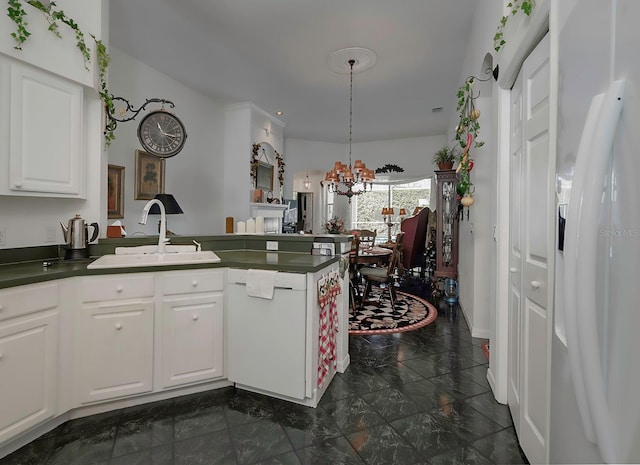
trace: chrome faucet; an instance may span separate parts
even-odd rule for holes
[[[144,206],[142,214],[138,224],[146,224],[150,208],[153,204],[157,204],[159,207],[161,216],[159,236],[157,252],[161,254],[165,254],[165,245],[171,240],[166,237],[166,215],[165,208],[163,204],[160,200],[156,199],[152,199]]]

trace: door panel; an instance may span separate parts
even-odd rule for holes
[[[526,258],[528,262],[533,262],[537,266],[546,266],[547,258],[547,239],[548,220],[545,214],[548,198],[544,193],[548,192],[547,172],[548,168],[548,131],[537,135],[533,140],[527,143],[526,180],[527,189],[525,195],[526,203],[526,212],[530,215],[527,222],[526,233],[527,253]]]
[[[537,441],[543,442],[546,435],[546,420],[548,411],[546,390],[538,387],[545,386],[548,375],[546,359],[538,356],[535,350],[527,350],[523,361],[524,385],[524,390],[527,394],[521,407],[524,418],[523,421],[529,426]],[[538,346],[542,347],[546,346],[547,336],[546,332],[547,324],[546,310],[529,300],[526,305],[526,319],[524,327],[526,328],[525,345],[530,349]]]
[[[509,328],[510,339],[509,354],[509,373],[508,377],[509,383],[509,399],[508,401],[514,423],[519,423],[520,381],[520,343],[521,311],[520,313],[521,306],[520,289],[512,285],[510,297]]]
[[[551,226],[553,217],[553,182],[555,159],[550,147],[549,123],[550,119],[549,92],[550,88],[549,39],[547,35],[525,61],[512,91],[511,122],[517,126],[511,131],[511,218],[510,259],[511,280],[509,338],[509,380],[508,401],[521,446],[531,463],[544,463],[547,459],[549,400],[549,336],[550,332],[549,301],[551,295],[549,258],[554,242]]]
[[[510,150],[511,155],[510,160],[510,239],[509,256],[510,264],[509,327],[508,376],[507,399],[516,430],[519,431],[520,415],[520,363],[521,329],[522,245],[521,211],[522,195],[522,185],[523,111],[522,81],[517,79],[511,93],[511,110],[510,121],[511,127]]]

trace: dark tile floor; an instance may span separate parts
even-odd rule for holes
[[[0,465],[93,465],[302,464],[432,464],[505,464],[528,463],[518,445],[508,408],[495,402],[486,380],[487,361],[480,347],[482,340],[472,338],[463,317],[456,308],[440,305],[438,318],[433,324],[415,331],[391,335],[350,338],[351,365],[345,373],[336,376],[318,407],[313,409],[231,388],[121,410],[68,422],[0,461]]]

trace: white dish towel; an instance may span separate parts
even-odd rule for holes
[[[247,296],[256,297],[267,299],[273,299],[275,283],[275,279],[277,271],[273,270],[251,269],[247,269],[246,284]]]

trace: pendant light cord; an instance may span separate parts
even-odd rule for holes
[[[352,112],[353,102],[353,93],[352,89],[353,85],[353,67],[355,63],[355,59],[350,59],[348,63],[349,63],[350,67],[350,95],[349,118],[349,169],[353,168],[352,167],[352,162],[351,158],[352,152],[352,118],[353,110]]]

